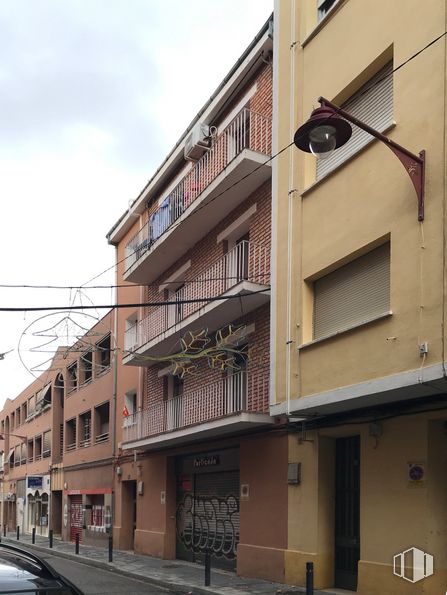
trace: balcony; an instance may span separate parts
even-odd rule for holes
[[[268,394],[268,375],[264,372],[239,371],[213,384],[209,384],[197,390],[186,392],[180,396],[152,405],[150,408],[127,417],[123,426],[123,448],[157,448],[164,445],[172,445],[236,433],[271,424],[273,420],[268,414],[269,401]]]
[[[126,245],[124,279],[131,282],[147,284],[154,280],[211,230],[220,221],[240,204],[257,188],[271,176],[270,163],[265,163],[271,153],[271,119],[244,108],[215,140],[213,145],[163,201],[144,226]],[[200,216],[194,215],[200,212]]]
[[[126,330],[124,343],[125,355],[123,362],[128,365],[153,365],[156,361],[150,360],[151,355],[164,356],[179,350],[179,339],[189,330],[197,330],[198,326],[213,331],[226,325],[264,304],[269,303],[270,263],[269,248],[246,241],[242,241],[197,278],[187,283],[172,295],[171,301],[181,302],[183,299],[189,303],[176,303],[158,307],[140,322]],[[224,299],[213,301],[208,300],[220,296]],[[237,300],[234,296],[245,296]]]

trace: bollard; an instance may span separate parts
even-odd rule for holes
[[[75,554],[79,554],[79,533],[76,533],[75,540]]]
[[[210,586],[211,570],[211,556],[210,551],[211,550],[207,549],[205,555],[205,586]]]
[[[7,527],[5,523],[3,526],[3,536],[6,537],[6,536],[7,530],[6,532]]]
[[[110,535],[108,539],[108,561],[111,562],[113,561],[113,537]]]
[[[36,533],[36,529],[34,526],[32,529],[32,544],[35,544]]]
[[[49,548],[52,549],[53,547],[53,529],[50,529],[49,532]]]
[[[20,536],[20,526],[17,526],[17,540],[19,540]]]
[[[313,580],[314,575],[313,562],[307,562],[306,565],[306,595],[314,595]]]

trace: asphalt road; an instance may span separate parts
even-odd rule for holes
[[[87,595],[109,595],[114,594],[139,595],[167,595],[169,591],[161,587],[150,585],[144,582],[128,578],[108,571],[93,567],[70,560],[50,555],[39,553],[39,556],[52,565],[54,569],[62,574],[71,581]]]

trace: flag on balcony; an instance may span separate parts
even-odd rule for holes
[[[124,417],[128,417],[129,416],[129,412],[126,405],[124,405],[123,410],[123,415]]]

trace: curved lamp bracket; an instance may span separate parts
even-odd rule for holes
[[[417,156],[389,138],[366,124],[323,97],[319,97],[319,101],[321,105],[330,107],[346,120],[357,126],[381,141],[389,147],[402,163],[410,178],[416,191],[418,203],[418,220],[423,222],[424,218],[425,180],[425,152],[423,149]]]

